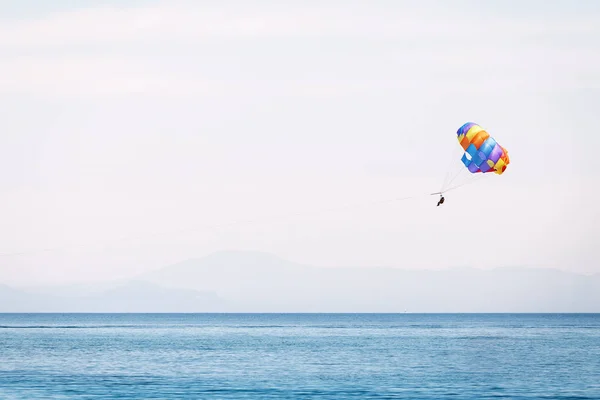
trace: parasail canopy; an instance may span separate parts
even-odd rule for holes
[[[471,173],[483,173],[494,172],[500,176],[505,170],[510,162],[507,150],[503,147],[479,125],[473,122],[467,122],[458,129],[457,134],[458,141],[465,152],[461,159],[463,163]]]

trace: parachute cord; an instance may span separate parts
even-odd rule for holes
[[[460,147],[451,152],[451,157],[447,167],[447,172],[441,188],[439,192],[443,192],[445,187],[449,186],[456,176],[455,175],[449,183],[448,181],[452,176],[452,167],[461,152],[465,151]],[[460,170],[459,173],[461,172]]]
[[[444,193],[458,188],[466,185],[471,184],[475,182],[484,177],[483,172],[482,175],[470,181],[454,186],[449,188],[444,191]]]
[[[446,188],[450,186],[458,177],[464,174],[465,170],[468,170],[465,168],[461,168],[461,170],[455,175],[454,176],[444,187]],[[449,191],[448,190],[448,189],[443,190],[443,192]]]
[[[447,171],[444,180],[440,189],[440,192],[443,192],[444,187],[446,186],[447,182],[450,177],[451,169],[454,159],[454,153],[453,156],[449,163],[447,167]]]

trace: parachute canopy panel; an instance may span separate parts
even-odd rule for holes
[[[498,143],[481,126],[473,122],[467,122],[458,129],[457,134],[458,141],[465,151],[461,160],[471,173],[480,173],[494,172],[500,175],[505,171],[510,161],[507,150]]]

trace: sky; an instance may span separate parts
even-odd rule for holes
[[[510,266],[547,267],[588,274],[600,272],[600,214],[594,204],[600,194],[597,150],[600,145],[600,3],[596,1],[312,1],[41,1],[0,1],[0,182],[0,283],[19,285],[123,279],[179,261],[223,250],[256,250],[311,265],[445,269],[455,267],[493,268]],[[511,163],[504,175],[489,174],[447,193],[443,207],[429,194],[440,190],[447,174],[462,170],[456,130],[467,121],[479,122],[509,152]]]

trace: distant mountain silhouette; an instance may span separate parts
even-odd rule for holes
[[[134,281],[123,284],[119,284],[110,289],[88,295],[69,295],[61,296],[59,291],[48,287],[41,293],[13,289],[6,286],[0,286],[0,312],[205,312],[225,310],[225,302],[213,293],[201,292],[188,289],[169,289],[148,282],[138,281]]]
[[[136,281],[84,286],[54,287],[20,290],[0,285],[0,312],[405,312],[566,312],[600,312],[600,274],[588,276],[551,269],[525,268],[517,267],[483,270],[472,268],[456,268],[444,270],[412,270],[383,267],[364,268],[352,267],[324,268],[293,263],[272,255],[256,252],[229,251],[215,253],[203,258],[188,260],[140,275]]]
[[[394,268],[321,268],[293,263],[268,254],[253,252],[230,251],[215,253],[203,258],[189,260],[145,274],[139,278],[173,287],[213,291],[230,301],[236,311],[255,312],[400,312],[406,310],[413,312],[600,312],[600,275],[587,276],[551,269],[523,268],[500,268],[492,270],[481,270],[473,268],[457,268],[439,271],[433,270],[406,270]]]

